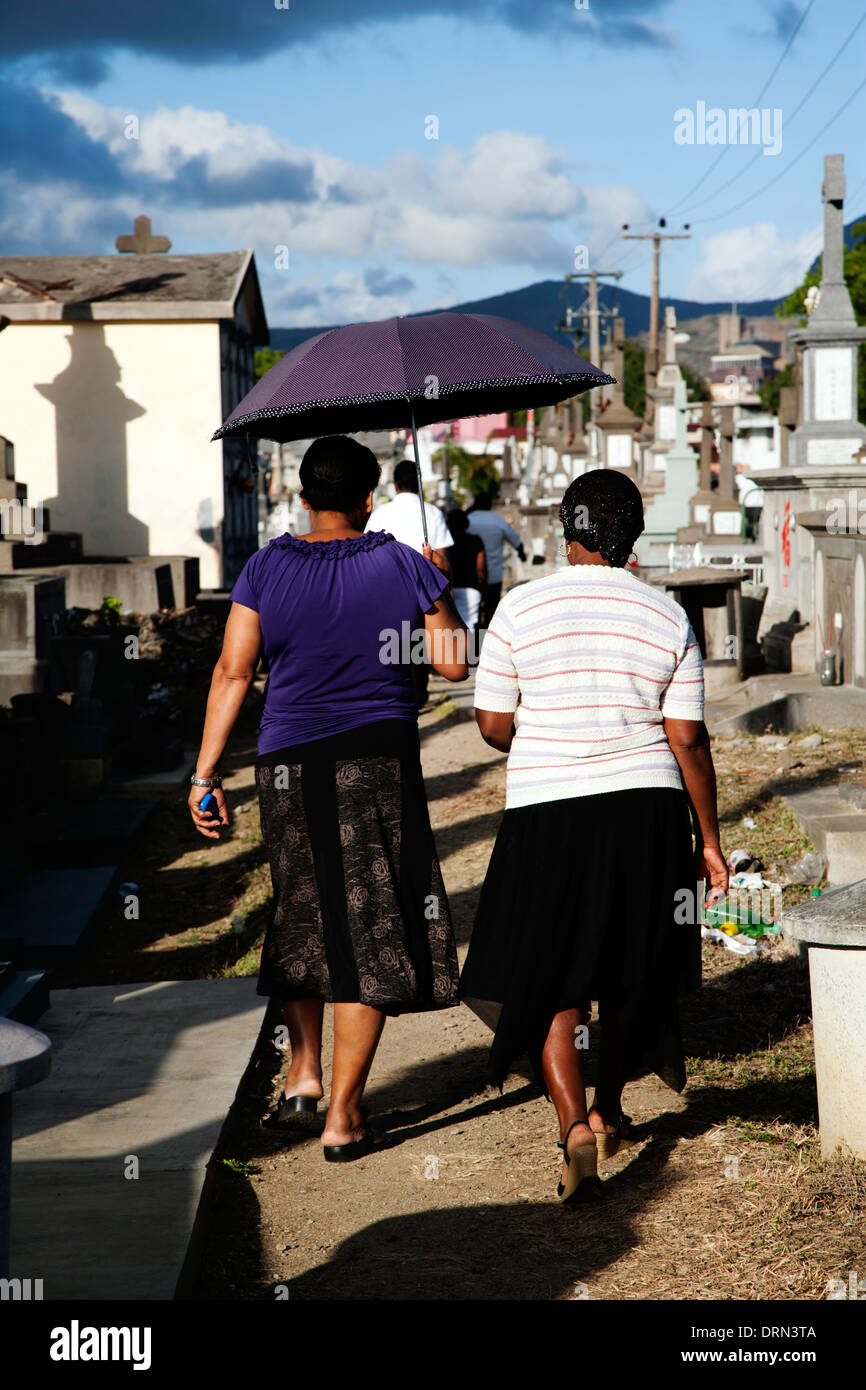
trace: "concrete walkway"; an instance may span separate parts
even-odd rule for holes
[[[14,1098],[11,1276],[44,1280],[44,1299],[166,1300],[173,1297],[197,1210],[206,1167],[258,1037],[266,1001],[255,994],[256,979],[184,981],[52,991],[52,1005],[38,1023],[55,1045],[54,1066],[47,1080]]]

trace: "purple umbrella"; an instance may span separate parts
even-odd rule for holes
[[[253,435],[281,442],[318,435],[411,427],[425,535],[426,529],[416,426],[465,417],[555,404],[599,385],[616,383],[614,379],[540,332],[507,319],[486,315],[447,312],[347,325],[316,335],[289,352],[261,378],[214,434],[213,439]]]

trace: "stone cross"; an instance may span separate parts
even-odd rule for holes
[[[625,321],[624,317],[616,316],[613,321],[612,354],[612,369],[611,373],[616,379],[617,383],[613,388],[612,399],[619,401],[624,401],[624,361]]]
[[[719,485],[718,490],[719,500],[737,501],[737,494],[733,456],[734,422],[734,406],[723,406],[720,411]]]
[[[714,444],[714,425],[712,405],[709,401],[704,401],[700,421],[700,460],[699,489],[704,492],[709,492],[711,488],[711,467]]]
[[[845,192],[844,159],[842,155],[827,155],[824,162],[825,174],[822,195],[824,206],[824,246],[822,266],[822,284],[839,284],[844,282],[843,267],[844,245],[844,223],[843,204]]]
[[[664,363],[676,363],[677,359],[676,352],[676,312],[674,306],[668,305],[665,309],[665,328]]]
[[[145,216],[139,216],[134,221],[134,235],[121,235],[116,238],[115,245],[118,252],[123,253],[148,254],[170,251],[171,241],[165,236],[151,236],[151,220]]]

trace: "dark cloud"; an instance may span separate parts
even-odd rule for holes
[[[61,177],[71,182],[86,183],[89,190],[95,192],[117,192],[123,185],[123,176],[114,158],[104,145],[94,140],[50,99],[27,85],[7,82],[0,79],[0,168],[13,172],[22,180],[33,181],[48,177]]]
[[[364,271],[363,276],[365,287],[369,293],[377,297],[408,292],[414,288],[414,282],[406,275],[389,275],[388,271],[382,268],[369,268]]]
[[[94,86],[107,79],[110,74],[110,63],[104,55],[90,51],[72,49],[51,54],[45,66],[47,78],[52,81],[80,87]]]
[[[652,27],[670,0],[592,0],[588,11],[575,11],[569,0],[412,0],[328,0],[292,0],[288,9],[278,9],[268,0],[150,0],[149,4],[118,4],[116,0],[87,0],[87,4],[72,4],[67,0],[43,0],[38,4],[20,3],[10,7],[4,19],[4,61],[38,57],[55,68],[64,55],[78,55],[78,82],[99,81],[99,56],[122,48],[193,65],[255,59],[289,47],[312,42],[378,22],[395,22],[427,16],[497,22],[536,36],[569,34],[592,41],[623,46],[668,44]]]
[[[173,200],[201,206],[232,206],[240,204],[271,201],[308,203],[316,199],[313,167],[311,162],[292,163],[286,160],[271,160],[265,161],[236,176],[208,174],[206,161],[203,156],[195,156],[185,161],[172,176],[170,184],[163,180],[153,181],[153,187],[163,194],[170,190]]]
[[[20,181],[33,182],[50,179],[80,186],[93,196],[129,193],[144,197],[152,195],[186,206],[225,207],[268,201],[308,203],[317,199],[313,166],[310,160],[266,159],[235,175],[210,173],[203,155],[186,159],[166,178],[131,172],[105,145],[91,138],[77,122],[63,112],[52,98],[25,84],[0,81],[0,170],[12,171]]]

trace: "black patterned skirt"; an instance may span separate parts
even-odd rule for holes
[[[341,734],[261,755],[255,762],[262,833],[269,859],[275,910],[263,944],[258,993],[284,1000],[317,998],[332,1002],[360,1002],[392,1015],[448,1007],[458,1003],[458,965],[449,908],[431,829],[421,768],[417,725],[410,720],[392,719],[364,725]]]

